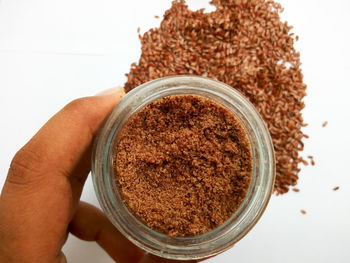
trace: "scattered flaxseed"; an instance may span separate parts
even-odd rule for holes
[[[296,185],[298,180],[299,164],[305,161],[298,155],[304,148],[303,138],[307,137],[300,129],[305,126],[301,112],[305,105],[303,99],[306,94],[306,86],[303,82],[303,76],[300,66],[300,55],[294,48],[294,37],[291,32],[292,26],[280,20],[281,5],[269,0],[214,0],[210,2],[216,6],[216,11],[206,13],[202,10],[194,11],[189,10],[184,0],[173,1],[172,7],[166,12],[159,28],[155,28],[145,33],[141,39],[142,53],[138,64],[131,67],[125,87],[126,92],[148,81],[158,78],[173,75],[196,75],[212,78],[223,82],[238,90],[250,100],[258,110],[268,126],[274,145],[276,160],[276,171],[275,192],[282,194],[288,192],[290,187]]]
[[[304,210],[301,210],[301,213],[304,215],[308,213]]]
[[[137,28],[137,32],[139,35],[140,31],[140,27]]]
[[[300,192],[300,189],[296,188],[291,189],[295,192]]]
[[[333,188],[333,191],[337,191],[341,188],[338,186],[337,186]]]
[[[154,18],[159,19],[159,16],[157,15],[154,16],[156,17]]]
[[[131,118],[121,132],[120,140],[115,142],[114,161],[116,183],[120,190],[121,195],[130,210],[149,227],[172,236],[190,236],[202,234],[222,224],[238,209],[245,197],[250,184],[252,173],[252,156],[247,135],[239,122],[233,114],[225,108],[210,100],[203,97],[190,95],[177,95],[163,98],[153,102],[142,109]]]
[[[322,127],[326,127],[328,125],[328,121],[325,121],[322,125]]]

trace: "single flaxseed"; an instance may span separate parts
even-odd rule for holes
[[[314,157],[312,156],[308,156],[308,157],[310,160],[312,166],[316,165],[315,164]]]

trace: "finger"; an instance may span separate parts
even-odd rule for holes
[[[66,257],[62,251],[59,255],[58,259],[58,263],[67,263],[68,262]]]
[[[70,232],[79,238],[86,241],[96,241],[113,259],[119,263],[136,263],[141,259],[144,253],[140,249],[135,246],[122,235],[106,217],[101,211],[93,206],[83,202],[80,202],[76,212],[70,225]]]
[[[65,107],[48,121],[39,131],[16,155],[12,161],[4,188],[5,192],[8,184],[17,189],[28,191],[29,188],[36,192],[41,186],[39,182],[48,177],[63,176],[67,177],[72,182],[73,190],[73,197],[76,201],[79,199],[83,184],[90,169],[91,146],[93,138],[102,122],[123,94],[123,90],[120,88],[107,94],[79,99],[72,102]]]
[[[171,260],[158,257],[151,254],[146,254],[142,260],[138,263],[195,263],[200,261],[185,261]]]

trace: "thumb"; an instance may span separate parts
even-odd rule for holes
[[[77,99],[70,103],[48,121],[22,149],[13,158],[3,190],[3,195],[10,192],[16,192],[17,199],[22,194],[18,192],[27,192],[29,189],[40,190],[43,179],[47,179],[52,174],[66,177],[72,182],[75,202],[77,201],[85,179],[90,170],[90,159],[92,140],[100,125],[104,119],[123,94],[123,88],[114,88],[101,93],[95,96]]]

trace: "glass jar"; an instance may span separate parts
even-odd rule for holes
[[[134,244],[148,252],[164,258],[183,260],[206,258],[220,253],[231,247],[249,232],[251,228],[255,225],[265,210],[273,190],[275,174],[275,162],[272,141],[264,122],[253,105],[237,91],[231,87],[220,82],[206,78],[191,76],[174,76],[153,80],[138,87],[127,93],[115,107],[101,128],[95,142],[92,159],[92,176],[95,189],[100,205],[107,216],[117,229]],[[246,132],[251,146],[252,156],[252,178],[248,193],[240,207],[224,224],[204,234],[190,237],[171,237],[153,230],[143,223],[129,211],[123,201],[115,183],[113,168],[113,146],[123,127],[133,115],[148,104],[160,98],[172,95],[186,95],[184,94],[198,95],[208,98],[220,104],[228,109],[238,118]]]

